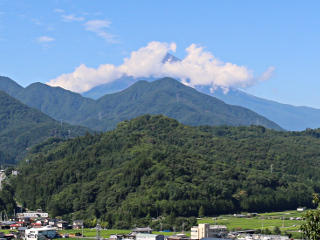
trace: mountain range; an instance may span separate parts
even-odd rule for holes
[[[190,125],[219,125],[224,124],[232,126],[258,124],[270,128],[278,130],[284,130],[273,122],[245,108],[226,104],[222,101],[215,98],[199,92],[192,88],[188,87],[173,79],[167,78],[156,80],[152,82],[142,81],[137,82],[125,90],[112,94],[108,94],[96,100],[83,97],[79,94],[68,91],[58,87],[51,87],[45,84],[39,83],[34,83],[25,88],[10,82],[10,88],[7,87],[8,77],[5,81],[1,81],[0,88],[4,90],[28,106],[37,108],[46,114],[58,120],[62,120],[74,124],[82,125],[98,131],[104,131],[114,129],[118,122],[145,114],[162,114],[177,119],[179,122]]]
[[[240,106],[247,108],[267,118],[276,123],[283,128],[290,131],[302,131],[308,128],[320,128],[320,109],[302,106],[297,107],[288,104],[284,104],[269,100],[260,98],[231,87],[226,94],[220,87],[213,92],[210,91],[210,86],[194,86],[197,90],[219,99],[228,104]],[[82,93],[82,96],[97,99],[107,94],[115,93],[123,90],[129,87],[139,80],[145,80],[150,82],[156,79],[152,77],[148,78],[135,78],[128,76],[124,76],[110,83],[99,85],[86,92]],[[168,53],[167,53],[162,62],[170,61],[174,62],[181,61],[180,59]]]
[[[291,106],[293,105],[279,103],[271,100],[263,99],[234,88],[230,88],[226,94],[220,87],[213,92],[210,91],[210,87],[199,86],[195,86],[195,89],[201,92],[219,99],[228,104],[244,107],[249,109],[265,117],[274,122],[283,128],[290,131],[302,131],[309,128],[315,129],[320,127],[320,109],[302,106]],[[96,99],[100,98],[106,94],[115,93],[123,90],[129,87],[138,80],[131,77],[123,77],[111,83],[99,85],[87,92],[82,93],[81,95]],[[150,82],[155,80],[152,78],[145,78],[145,80]]]
[[[211,93],[209,87],[199,87],[196,89],[216,98],[220,99],[226,103],[233,105],[241,106],[249,109],[273,121],[282,127],[288,130],[293,131],[302,131],[308,128],[314,129],[320,127],[320,109],[302,106],[298,107],[287,104],[284,104],[273,101],[260,98],[257,97],[234,88],[230,88],[228,93],[224,93],[222,89],[220,88]]]

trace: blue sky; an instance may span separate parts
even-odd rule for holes
[[[256,96],[297,106],[308,106],[320,108],[319,82],[320,78],[320,28],[320,1],[215,1],[209,0],[195,1],[163,0],[159,1],[141,0],[137,1],[69,0],[38,1],[34,0],[0,0],[0,75],[9,77],[24,87],[34,82],[53,83],[80,92],[100,83],[113,81],[117,77],[125,74],[138,77],[150,75],[163,76],[167,74],[179,78],[190,86],[212,84],[213,89],[218,86],[227,87],[237,87]],[[167,51],[183,60],[183,64],[160,66],[157,59]]]

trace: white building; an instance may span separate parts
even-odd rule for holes
[[[191,239],[211,238],[223,238],[227,236],[227,227],[224,225],[210,225],[207,223],[202,223],[204,224],[200,224],[197,226],[193,226],[195,227],[191,228]]]
[[[49,226],[44,226],[46,227],[38,228],[34,228],[26,229],[25,232],[25,240],[32,240],[49,238],[53,238],[55,237],[57,233],[56,228]]]
[[[136,235],[136,240],[164,240],[164,235],[153,234],[143,233],[139,233],[137,234]]]
[[[25,217],[32,218],[39,218],[37,217],[48,218],[49,216],[49,214],[45,212],[41,212],[43,211],[39,209],[36,211],[28,211],[23,213],[19,213],[16,215],[20,218],[27,218]]]

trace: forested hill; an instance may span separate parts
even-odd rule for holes
[[[18,166],[19,176],[11,179],[18,201],[30,209],[41,208],[55,216],[73,215],[77,219],[99,218],[108,223],[108,227],[132,226],[138,218],[164,216],[168,214],[178,216],[197,216],[202,205],[207,215],[226,213],[234,213],[242,211],[261,212],[290,209],[302,206],[310,206],[313,191],[319,193],[320,179],[320,130],[311,130],[300,132],[279,132],[259,126],[241,127],[219,126],[215,127],[203,126],[193,127],[180,124],[176,120],[160,115],[144,115],[129,121],[119,123],[116,130],[93,135],[87,134],[83,137],[62,141],[42,143],[30,151],[28,157],[30,164],[23,162]]]
[[[116,124],[126,119],[130,119],[145,114],[161,114],[176,119],[181,123],[194,126],[203,125],[208,125],[212,126],[224,124],[234,126],[244,125],[247,126],[254,124],[262,125],[268,128],[279,130],[284,130],[273,122],[250,110],[242,107],[229,105],[218,99],[199,92],[192,88],[188,87],[176,80],[171,78],[164,78],[152,82],[140,81],[119,93],[105,95],[97,100],[89,106],[81,109],[74,115],[73,119],[80,124],[97,130],[104,131],[114,129]]]
[[[83,134],[90,129],[78,126],[73,126],[63,123],[62,125],[58,122],[35,108],[31,108],[23,104],[6,93],[0,90],[0,164],[4,164],[8,163],[13,164],[22,159],[26,155],[28,148],[45,140],[49,137],[73,137],[81,135],[85,135]]]

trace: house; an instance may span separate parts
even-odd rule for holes
[[[1,222],[1,229],[10,229],[10,225],[12,224],[15,224],[17,222],[13,221],[3,221],[5,222]]]
[[[195,227],[191,228],[191,239],[211,238],[222,238],[227,237],[227,227],[224,225],[210,225],[207,223],[202,223],[204,224],[200,224],[197,226],[193,226]]]
[[[81,229],[83,226],[83,220],[74,220],[73,223],[73,229]]]
[[[44,226],[46,227],[34,228],[26,229],[25,231],[25,235],[24,239],[27,240],[45,239],[48,238],[55,238],[55,237],[57,234],[56,228],[49,226]]]
[[[52,226],[57,227],[57,225],[60,220],[59,220],[55,218],[53,219],[49,219],[48,221],[48,225]]]
[[[19,237],[17,238],[21,238],[25,236],[25,230],[29,229],[26,227],[19,227],[18,229]]]
[[[109,240],[119,240],[123,239],[123,235],[119,234],[114,234],[116,235],[110,235]]]
[[[69,228],[68,223],[69,222],[65,221],[60,220],[57,224],[58,231],[59,230],[64,230]]]
[[[38,217],[44,218],[48,218],[49,216],[49,214],[45,212],[41,212],[43,211],[40,209],[36,210],[38,211],[28,211],[24,213],[19,213],[16,215],[20,218],[40,218]]]

